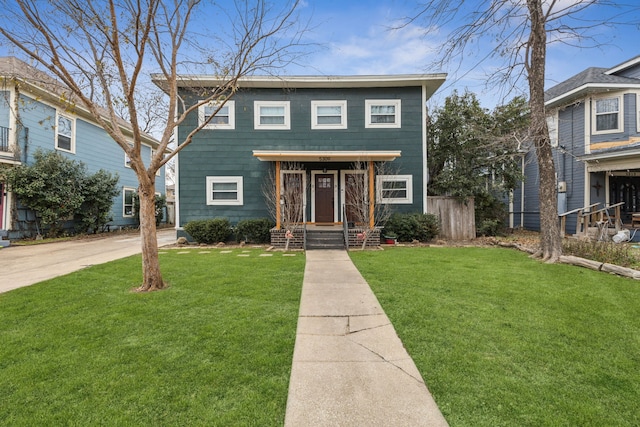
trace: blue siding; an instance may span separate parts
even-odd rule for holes
[[[272,163],[260,161],[252,156],[252,150],[358,151],[363,150],[401,150],[403,155],[389,165],[400,174],[411,174],[413,178],[413,205],[392,205],[398,211],[422,211],[423,192],[422,181],[422,128],[424,121],[421,102],[422,96],[420,86],[411,88],[331,89],[299,89],[291,90],[269,89],[255,89],[241,91],[234,95],[235,107],[235,130],[202,130],[194,138],[193,143],[179,154],[179,168],[180,226],[191,220],[214,217],[227,217],[233,224],[242,219],[268,216],[261,188],[267,169],[273,167]],[[244,206],[206,206],[206,176],[244,176]],[[348,128],[339,130],[311,130],[311,100],[348,100]],[[365,99],[401,99],[402,129],[365,129]],[[265,101],[290,101],[291,130],[254,130],[254,100]],[[316,163],[308,162],[304,165],[310,180],[309,170],[337,170],[350,168],[350,163]],[[185,133],[196,126],[197,117],[194,113],[179,130],[179,137],[183,138]],[[311,202],[308,198],[308,218],[311,219]]]
[[[62,155],[85,164],[89,173],[96,173],[100,168],[118,175],[120,192],[114,199],[111,214],[113,218],[111,224],[119,226],[131,226],[136,224],[134,218],[123,218],[123,204],[122,189],[126,187],[135,189],[139,186],[134,170],[125,166],[125,156],[123,151],[103,129],[92,123],[71,113],[64,113],[75,119],[75,152],[71,153],[63,151],[59,151]],[[20,148],[21,160],[27,164],[34,162],[33,153],[38,149],[50,151],[55,150],[55,144],[56,132],[55,127],[56,109],[50,106],[24,95],[20,95],[20,117],[25,128],[28,128],[29,139],[22,139]],[[164,169],[156,179],[156,191],[165,194]],[[150,163],[151,147],[143,145],[141,152],[146,165]],[[6,115],[2,112],[6,108],[6,103],[0,106],[0,126]],[[28,213],[20,211],[18,215],[19,220],[27,219]]]

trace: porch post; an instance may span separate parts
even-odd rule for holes
[[[276,229],[279,230],[281,229],[281,193],[280,195],[281,188],[281,184],[280,180],[281,176],[281,162],[276,160],[275,165],[275,181],[276,189],[275,193],[276,197],[275,203],[276,211]]]
[[[369,162],[369,202],[370,200],[369,207],[369,227],[372,229],[375,225],[374,211],[375,209],[375,202],[374,175],[375,171],[374,167],[374,163],[371,159]]]

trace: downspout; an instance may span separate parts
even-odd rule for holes
[[[426,84],[422,84],[422,128],[423,150],[422,160],[423,164],[423,189],[422,193],[423,197],[423,213],[428,213],[428,205],[427,188],[429,176],[428,177],[427,148],[427,115],[428,113],[426,104],[427,100],[427,89]]]

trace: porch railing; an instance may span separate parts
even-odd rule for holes
[[[349,251],[349,241],[348,224],[346,208],[346,204],[342,203],[342,213],[343,225],[344,237],[345,247],[346,251]]]
[[[0,151],[3,152],[8,152],[9,150],[9,128],[2,126],[0,126]]]

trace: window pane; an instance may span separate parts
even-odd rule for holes
[[[214,191],[212,195],[212,199],[215,200],[237,200],[237,192],[216,192]]]
[[[334,116],[340,116],[342,112],[342,108],[339,106],[318,106],[317,108],[317,112],[318,116],[322,115],[327,116],[325,115]]]
[[[374,123],[395,123],[395,115],[374,115],[372,114],[371,118],[371,122]]]
[[[406,189],[406,182],[404,181],[384,181],[383,184],[383,189]]]
[[[66,136],[60,135],[58,135],[58,140],[57,144],[58,148],[71,151],[71,138]]]
[[[237,189],[237,184],[234,182],[217,182],[219,183],[214,183],[212,184],[212,188],[214,192],[219,191],[234,191],[234,193]]]
[[[71,119],[61,116],[59,116],[58,121],[58,130],[57,128],[58,135],[63,135],[69,138],[71,138],[72,134],[72,123]]]
[[[383,190],[382,195],[383,199],[403,199],[407,198],[407,194],[406,190],[402,190],[398,189],[399,190]]]
[[[277,124],[282,125],[285,123],[284,116],[261,116],[260,119],[260,124],[268,125]]]
[[[618,98],[613,98],[607,99],[596,100],[596,114],[603,113],[619,112],[618,105]]]
[[[318,116],[317,119],[317,123],[321,125],[324,124],[328,125],[331,124],[341,124],[342,122],[341,116]]]
[[[395,106],[393,105],[373,105],[375,106],[371,106],[371,113],[372,115],[376,115],[380,114],[382,115],[386,115],[390,114],[395,115]]]
[[[263,116],[284,116],[285,110],[284,106],[262,106],[264,107],[260,107],[260,115]]]
[[[613,130],[618,128],[618,114],[616,113],[614,114],[602,114],[596,116],[596,130],[598,131],[609,130]]]

